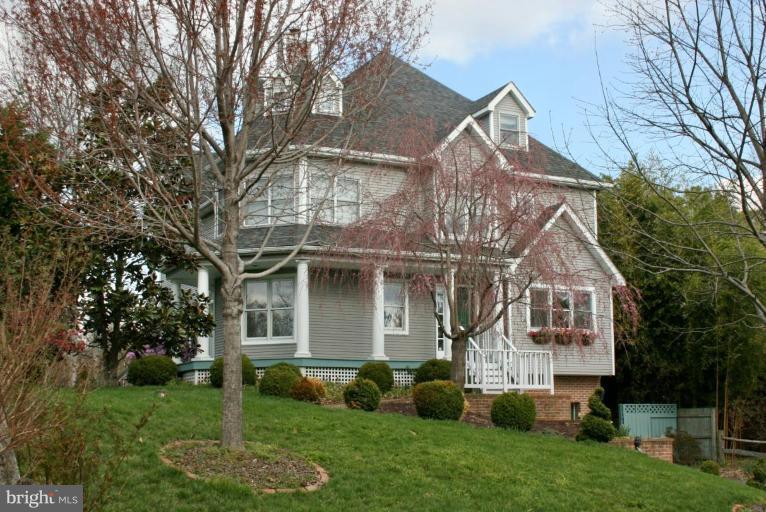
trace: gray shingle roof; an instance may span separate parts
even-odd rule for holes
[[[476,100],[471,100],[432,78],[422,71],[392,56],[381,55],[375,58],[392,58],[392,74],[375,105],[353,118],[340,120],[331,116],[317,115],[311,116],[295,143],[312,143],[322,137],[322,146],[355,150],[365,152],[410,156],[420,149],[413,147],[411,137],[402,134],[414,128],[426,140],[432,140],[434,144],[449,134],[461,121],[485,107],[507,84]],[[595,175],[534,138],[529,136],[529,152],[511,151],[504,153],[513,160],[533,167],[535,171],[546,175],[581,180],[600,181]],[[365,78],[365,66],[361,66],[342,81],[348,91],[359,89],[359,85]],[[354,99],[353,94],[344,94],[344,112],[353,112]]]

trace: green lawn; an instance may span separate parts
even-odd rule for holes
[[[689,468],[675,466],[615,447],[577,443],[556,437],[477,428],[465,424],[428,421],[404,416],[325,408],[293,401],[259,397],[253,389],[246,392],[246,438],[289,449],[326,468],[332,480],[318,492],[287,495],[257,495],[235,483],[193,481],[159,462],[157,448],[175,439],[218,439],[221,391],[205,387],[169,386],[167,398],[159,399],[157,388],[102,389],[94,392],[90,399],[94,405],[107,407],[115,417],[133,421],[156,400],[161,404],[143,433],[138,453],[127,461],[116,478],[123,490],[108,508],[115,511],[208,511],[273,510],[298,511],[451,510],[592,511],[649,510],[730,511],[733,504],[766,501],[766,493]]]

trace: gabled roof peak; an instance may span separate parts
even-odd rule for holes
[[[511,94],[525,112],[529,118],[533,117],[537,113],[512,80],[510,82],[473,102],[476,110],[473,116],[479,116],[489,111],[493,111],[498,103],[507,95]]]

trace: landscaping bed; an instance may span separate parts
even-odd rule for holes
[[[328,476],[322,468],[290,453],[271,446],[259,443],[247,442],[244,450],[232,450],[222,449],[218,441],[175,441],[163,447],[160,451],[160,461],[181,471],[193,479],[228,479],[246,485],[256,491],[273,492],[315,491],[328,480]]]

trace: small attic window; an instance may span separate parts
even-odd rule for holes
[[[266,109],[270,107],[273,112],[278,113],[283,113],[288,111],[290,107],[291,94],[290,85],[290,80],[283,76],[275,76],[268,80],[265,86],[265,96],[264,101]]]
[[[499,115],[499,121],[500,143],[506,145],[517,147],[521,145],[520,119],[518,115],[514,114],[500,112]]]
[[[342,114],[342,99],[343,87],[341,82],[333,77],[324,79],[316,98],[313,109],[313,113],[338,116]]]

